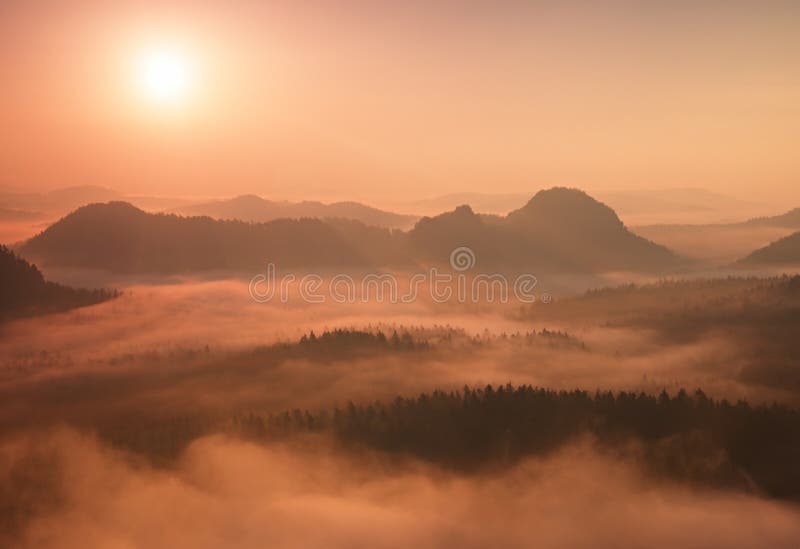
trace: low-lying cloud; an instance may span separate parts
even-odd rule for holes
[[[339,454],[321,440],[309,440],[292,445],[260,446],[221,436],[208,437],[195,441],[172,470],[154,470],[73,431],[65,430],[40,436],[35,448],[47,448],[59,473],[59,500],[28,519],[15,543],[19,548],[136,547],[158,548],[281,547],[555,547],[795,547],[800,537],[800,510],[794,505],[763,500],[751,495],[699,490],[647,480],[634,462],[622,462],[597,452],[588,441],[576,443],[549,457],[529,460],[506,471],[476,476],[454,475],[414,462],[389,462],[374,454]],[[1,451],[6,475],[9,462],[31,458],[16,446],[13,452],[7,444]]]

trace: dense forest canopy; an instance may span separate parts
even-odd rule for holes
[[[776,497],[800,498],[800,472],[795,465],[800,461],[800,411],[777,405],[753,407],[742,401],[736,403],[708,398],[699,388],[692,395],[682,390],[673,395],[620,392],[555,391],[529,386],[488,386],[481,388],[465,387],[462,391],[425,393],[413,398],[398,397],[390,402],[374,402],[314,413],[298,410],[267,416],[252,414],[236,417],[234,424],[243,434],[263,440],[275,440],[293,434],[308,432],[328,433],[348,446],[362,446],[394,454],[414,456],[447,467],[470,470],[507,465],[524,457],[549,452],[583,434],[590,434],[608,448],[625,448],[626,440],[643,443],[642,458],[660,473],[698,482],[751,488],[750,483]]]

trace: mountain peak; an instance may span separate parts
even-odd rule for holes
[[[453,226],[458,227],[460,226],[482,224],[480,217],[476,214],[469,205],[461,205],[450,211],[431,217],[423,217],[417,224],[417,226],[423,225],[438,226]]]
[[[108,202],[97,202],[88,204],[80,207],[68,215],[64,218],[80,217],[90,215],[147,215],[144,211],[140,209],[128,202],[122,201],[110,201]]]
[[[230,201],[233,202],[246,202],[244,203],[253,202],[265,202],[265,199],[257,195],[253,194],[244,194],[233,197]]]
[[[560,210],[577,208],[592,209],[599,211],[610,212],[616,217],[616,215],[611,208],[591,196],[584,191],[576,188],[558,187],[551,187],[553,188],[538,191],[520,210],[556,208]]]
[[[463,216],[471,216],[475,215],[473,210],[468,204],[464,204],[457,207],[453,210],[453,214]]]
[[[540,191],[524,206],[508,214],[506,224],[527,235],[541,246],[549,246],[552,251],[571,251],[570,255],[596,267],[652,270],[676,263],[677,258],[666,249],[633,234],[626,228],[613,209],[595,199],[581,190],[561,187],[556,187]]]
[[[579,232],[585,232],[588,236],[598,230],[607,231],[615,231],[624,230],[624,226],[613,209],[593,198],[582,190],[562,187],[555,187],[537,192],[525,206],[508,214],[507,218],[509,222],[514,223],[535,224],[541,226],[549,224],[563,228],[567,227]]]

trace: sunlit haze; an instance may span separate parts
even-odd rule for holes
[[[546,549],[800,549],[800,0],[158,0],[0,0],[0,548],[18,549],[396,549]]]
[[[191,92],[192,78],[190,65],[185,53],[173,48],[163,47],[154,47],[141,53],[137,65],[137,80],[142,92],[147,98],[159,103],[179,104],[187,99],[187,95]]]
[[[4,82],[0,115],[4,129],[0,151],[3,184],[35,190],[89,184],[113,187],[129,193],[223,196],[246,192],[279,198],[357,199],[383,203],[455,192],[532,192],[555,185],[577,186],[591,192],[637,189],[703,188],[769,204],[798,198],[800,164],[795,150],[800,132],[800,38],[797,2],[624,2],[598,3],[440,2],[309,2],[144,3],[128,1],[27,2],[11,0],[0,5],[0,79]],[[202,67],[204,82],[200,87],[191,72]],[[140,65],[131,90],[131,59]],[[177,106],[184,110],[180,118],[163,116]]]

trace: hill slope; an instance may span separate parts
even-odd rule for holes
[[[800,230],[753,252],[735,264],[742,266],[777,265],[800,265]]]
[[[630,232],[612,209],[578,189],[554,188],[537,193],[523,208],[510,213],[507,217],[507,222],[529,237],[540,246],[554,253],[559,252],[564,258],[569,258],[590,270],[631,270],[656,271],[676,266],[681,261],[671,251]]]
[[[795,229],[800,229],[800,208],[795,208],[783,214],[772,216],[754,218],[742,223],[745,225],[780,227]]]
[[[114,297],[114,293],[103,290],[94,290],[76,289],[46,281],[40,271],[33,265],[18,257],[6,247],[0,245],[0,320],[16,317],[55,312],[98,303]]]
[[[219,269],[257,271],[269,260],[286,267],[299,267],[310,265],[321,267],[368,265],[368,261],[330,225],[315,219],[288,220],[283,219],[261,224],[254,224],[237,221],[220,221],[205,217],[186,218],[173,215],[147,213],[123,202],[112,202],[105,204],[93,204],[79,208],[21,246],[19,251],[26,257],[35,258],[45,264],[65,267],[94,268],[126,273],[177,273]]]
[[[630,232],[611,209],[578,189],[555,188],[538,192],[526,205],[504,217],[490,217],[477,215],[467,206],[460,207],[452,212],[421,220],[409,234],[416,248],[428,256],[446,257],[450,250],[460,246],[469,246],[477,257],[477,265],[487,267],[498,266],[549,271],[592,272],[620,270],[658,271],[679,266],[682,260],[668,250]]]

